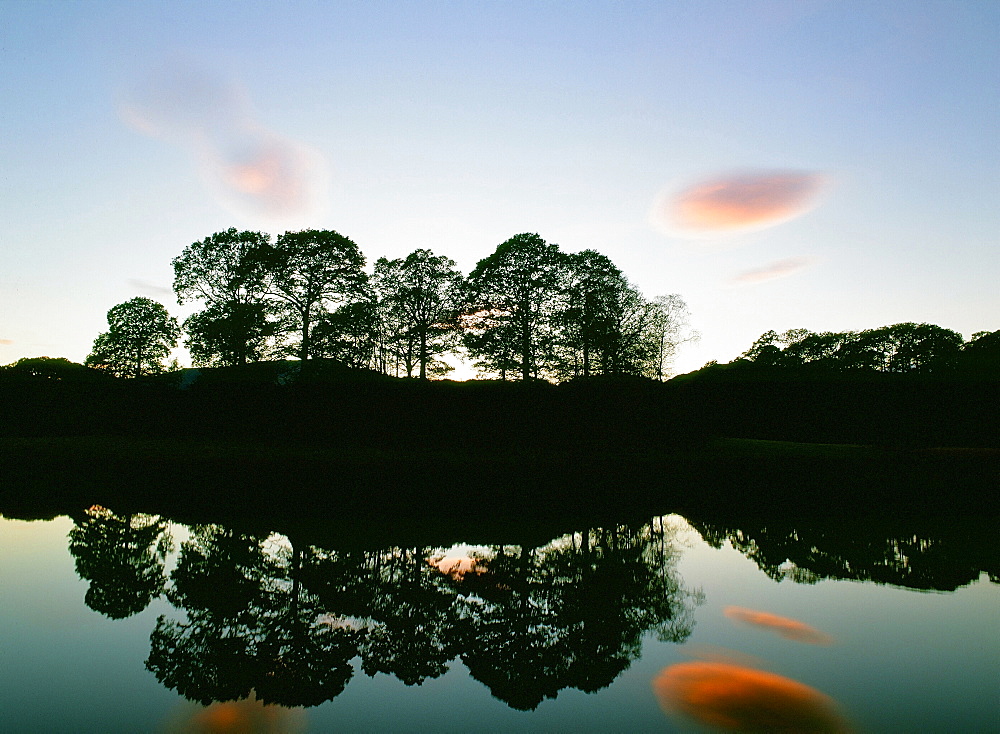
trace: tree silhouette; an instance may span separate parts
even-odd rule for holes
[[[373,279],[373,286],[384,304],[390,320],[398,325],[396,338],[407,345],[403,353],[410,357],[406,362],[407,376],[411,376],[416,365],[420,379],[426,379],[434,356],[452,350],[456,342],[455,320],[461,307],[463,279],[454,261],[442,256],[436,256],[428,249],[418,249],[403,259],[388,260],[382,257],[376,262]]]
[[[601,369],[616,337],[613,329],[615,305],[621,298],[621,291],[630,287],[624,275],[606,256],[592,250],[564,255],[565,267],[562,289],[564,304],[558,315],[560,330],[559,344],[568,352],[563,359],[566,364],[562,371],[575,375],[589,376]]]
[[[313,328],[330,305],[347,303],[360,298],[367,279],[363,271],[364,258],[356,244],[348,238],[334,231],[309,229],[297,232],[289,232],[279,235],[274,245],[259,248],[256,252],[257,261],[266,271],[267,294],[281,302],[290,314],[294,330],[298,333],[297,356],[304,361],[315,355],[311,340]]]
[[[780,335],[773,331],[765,332],[742,357],[762,366],[789,366],[814,365],[836,370],[851,370],[893,373],[926,373],[950,369],[958,362],[963,346],[963,339],[959,333],[934,325],[908,322],[857,332],[832,332],[814,333],[804,329],[791,329]]]
[[[164,306],[145,297],[137,297],[111,308],[107,315],[109,331],[101,334],[95,339],[93,350],[84,363],[88,366],[104,369],[118,376],[134,377],[162,372],[164,368],[162,362],[176,345],[180,334],[180,328],[174,318],[169,315]]]
[[[187,246],[181,255],[171,260],[174,271],[174,290],[180,304],[192,299],[204,302],[207,308],[189,317],[184,325],[189,337],[187,342],[196,365],[211,366],[242,364],[260,359],[265,355],[268,341],[275,335],[277,326],[270,317],[268,305],[265,301],[265,272],[258,254],[270,244],[270,236],[262,232],[242,231],[230,228]]]
[[[153,599],[159,596],[165,587],[164,558],[170,547],[170,537],[166,532],[166,522],[156,516],[144,515],[131,515],[119,516],[100,506],[93,506],[87,510],[69,534],[69,550],[76,562],[76,572],[91,583],[84,599],[88,607],[113,619],[122,619],[143,611]]]
[[[689,320],[690,316],[687,305],[678,293],[657,297],[651,302],[647,325],[651,346],[648,376],[661,380],[666,379],[671,364],[676,356],[679,347],[686,342],[698,341],[700,337],[699,333],[689,329]]]
[[[559,305],[561,272],[564,262],[557,245],[548,243],[536,234],[525,233],[517,235],[500,244],[492,255],[480,261],[468,277],[468,301],[465,314],[486,314],[489,318],[480,329],[470,330],[465,342],[470,354],[488,368],[506,372],[506,362],[510,353],[517,356],[522,380],[526,380],[546,374],[552,360],[556,313]],[[487,338],[480,338],[486,333],[496,331]]]
[[[210,367],[244,364],[262,359],[270,353],[270,342],[278,332],[279,324],[268,316],[269,309],[265,302],[245,303],[231,301],[212,305],[188,317],[183,325],[188,337],[185,342],[195,366]]]
[[[379,363],[379,355],[382,338],[377,304],[373,299],[355,301],[343,305],[330,312],[321,313],[310,337],[314,356],[331,358],[351,367],[378,369],[385,372],[384,364]]]

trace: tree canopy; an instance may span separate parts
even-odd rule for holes
[[[505,240],[465,278],[454,260],[421,247],[398,259],[378,258],[369,272],[357,243],[335,231],[311,229],[283,233],[273,240],[268,233],[230,228],[190,244],[171,261],[178,304],[197,302],[203,306],[183,322],[184,342],[196,367],[222,367],[290,356],[303,360],[328,357],[351,367],[422,379],[449,373],[448,356],[469,355],[483,376],[551,380],[598,374],[641,375],[663,380],[679,345],[693,336],[687,326],[687,307],[677,294],[648,301],[609,258],[593,250],[567,254],[535,233],[522,233]],[[160,371],[159,362],[180,335],[166,311],[154,316],[147,298],[116,306],[114,328],[98,337],[88,363],[127,377]]]
[[[188,335],[186,342],[196,366],[217,366],[242,364],[264,358],[269,341],[277,332],[277,324],[271,317],[273,313],[264,297],[266,290],[266,273],[260,254],[270,243],[270,236],[262,232],[242,231],[231,228],[189,245],[172,263],[174,274],[174,288],[179,304],[197,299],[206,305],[205,310],[195,313],[185,321],[184,328]]]
[[[170,316],[163,305],[144,297],[136,297],[114,307],[106,314],[110,330],[99,335],[95,340],[92,352],[86,359],[87,366],[105,369],[118,376],[135,377],[162,372],[164,368],[163,361],[176,346],[180,335],[180,328],[176,320]]]
[[[855,370],[892,373],[927,373],[949,369],[955,366],[963,350],[963,337],[956,332],[936,325],[907,322],[856,332],[829,332],[815,333],[805,329],[792,329],[780,334],[773,331],[766,332],[742,355],[745,360],[764,366],[796,366],[807,365],[835,370]]]
[[[363,270],[365,260],[358,247],[352,240],[334,231],[310,229],[279,235],[274,245],[262,247],[258,252],[257,260],[266,272],[266,293],[283,305],[290,318],[289,330],[298,333],[298,342],[294,347],[299,359],[306,360],[315,355],[311,342],[312,331],[331,304],[344,304],[358,299],[362,294],[367,279]]]

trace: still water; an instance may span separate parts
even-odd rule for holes
[[[662,516],[641,524],[576,529],[546,542],[411,548],[338,548],[329,540],[213,525],[185,526],[155,515],[120,515],[98,506],[69,517],[38,522],[0,518],[0,726],[4,732],[111,732],[236,731],[314,732],[731,731],[996,732],[1000,730],[1000,570],[992,523],[943,521],[914,529],[904,523],[881,529],[782,520],[741,522]]]

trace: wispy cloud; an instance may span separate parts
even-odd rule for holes
[[[172,298],[174,294],[172,289],[154,284],[144,280],[136,279],[129,279],[127,282],[130,287],[149,297],[161,299],[164,298]]]
[[[675,192],[667,192],[659,197],[651,213],[651,221],[657,227],[678,234],[716,234],[765,228],[787,221],[804,213],[814,206],[825,181],[824,175],[813,172],[779,171],[758,171],[716,176]]]
[[[119,113],[124,122],[140,133],[170,142],[188,151],[199,165],[207,187],[222,204],[238,214],[263,217],[269,219],[306,218],[319,216],[325,208],[328,185],[327,165],[321,154],[307,146],[268,129],[256,121],[248,95],[242,88],[189,64],[166,64],[132,89],[119,104]]]
[[[811,266],[816,262],[816,258],[808,257],[793,257],[774,262],[763,267],[744,271],[731,278],[729,282],[733,285],[747,285],[790,276]]]

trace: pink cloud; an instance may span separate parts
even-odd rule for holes
[[[653,213],[654,223],[683,232],[696,233],[721,233],[768,227],[787,221],[808,211],[814,204],[825,179],[819,173],[787,171],[763,171],[726,175],[701,182],[665,198],[659,203]]]
[[[166,64],[134,89],[118,106],[122,121],[142,134],[176,144],[190,153],[201,170],[207,186],[222,205],[240,215],[257,215],[269,218],[303,217],[313,218],[323,213],[328,186],[327,167],[322,155],[301,143],[283,137],[258,123],[247,95],[243,89],[202,69],[184,64]]]
[[[774,262],[761,268],[745,271],[733,277],[730,282],[735,285],[751,284],[790,276],[813,265],[816,259],[808,257],[793,257]]]

